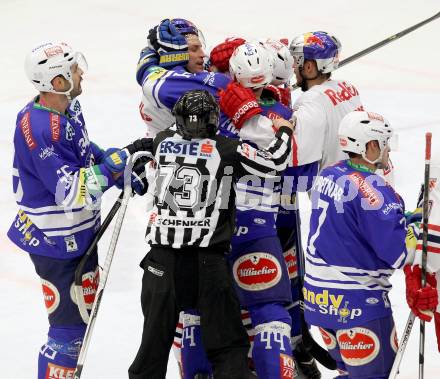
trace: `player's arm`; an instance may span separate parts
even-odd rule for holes
[[[277,176],[286,168],[291,148],[292,125],[289,121],[282,119],[273,120],[277,130],[271,143],[267,149],[258,149],[253,147],[247,143],[240,141],[237,150],[238,158],[238,162],[245,173],[262,177],[270,177]]]
[[[109,188],[115,183],[115,179],[123,173],[128,157],[135,152],[147,148],[147,146],[130,144],[126,148],[119,150],[105,158],[103,162],[89,167],[81,167],[68,141],[61,140],[56,143],[52,141],[50,136],[44,133],[35,137],[36,143],[39,148],[30,151],[36,172],[48,190],[55,195],[55,199],[59,204],[70,208],[82,206],[93,203]],[[38,153],[42,149],[48,148],[53,146],[53,154],[41,157]]]

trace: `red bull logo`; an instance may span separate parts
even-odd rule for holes
[[[319,37],[316,35],[312,33],[306,33],[304,36],[304,46],[307,46],[316,45],[323,49],[324,49],[325,46],[323,40]]]

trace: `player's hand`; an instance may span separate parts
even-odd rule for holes
[[[243,38],[237,38],[233,37],[227,39],[223,42],[214,47],[210,54],[210,65],[215,67],[218,71],[223,73],[229,71],[229,60],[233,53],[236,48],[246,42]]]
[[[289,121],[283,118],[277,118],[272,120],[273,125],[276,130],[277,130],[284,126],[292,130],[294,129],[294,124]]]
[[[162,67],[173,67],[179,65],[185,65],[188,63],[189,59],[188,45],[185,36],[181,34],[171,22],[168,18],[160,22],[161,23],[150,30],[148,36],[149,45],[159,54],[159,65]]]
[[[411,266],[407,264],[404,268],[406,287],[406,297],[408,305],[414,314],[422,320],[429,322],[433,316],[433,312],[438,304],[438,299],[437,284],[435,276],[428,272],[426,276],[427,280],[426,287],[421,288],[421,269],[419,265]]]
[[[236,128],[239,129],[242,127],[244,122],[252,117],[261,113],[262,109],[258,103],[254,93],[248,88],[242,86],[236,82],[230,82],[226,89],[219,92],[219,103],[221,111],[227,115],[232,121]]]
[[[280,102],[284,105],[288,107],[292,106],[291,105],[291,92],[289,88],[285,88],[276,86],[270,84],[263,88],[265,89],[263,90],[269,92],[276,101]]]

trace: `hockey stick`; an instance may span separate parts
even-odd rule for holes
[[[422,240],[422,256],[421,279],[422,288],[426,286],[426,277],[427,255],[428,233],[429,204],[429,188],[430,170],[431,148],[432,133],[427,132],[425,138],[426,138],[425,157],[424,191],[423,196],[423,217]],[[424,361],[425,339],[425,321],[420,319],[420,328],[419,351],[419,379],[424,379]]]
[[[92,255],[97,253],[96,251],[96,247],[99,241],[113,219],[120,207],[124,193],[123,191],[122,191],[103,222],[98,231],[95,237],[84,255],[80,261],[77,268],[75,272],[75,282],[74,286],[75,296],[77,301],[77,305],[80,313],[83,320],[86,325],[89,321],[89,315],[86,304],[84,299],[83,290],[82,276],[84,269],[85,264]]]
[[[435,20],[440,17],[440,11],[438,13],[416,24],[381,41],[345,59],[340,62],[337,68],[340,68],[368,54],[406,35],[431,22]],[[293,90],[299,87],[296,84],[292,86],[292,90]]]
[[[130,157],[124,172],[124,188],[122,200],[110,243],[109,249],[105,260],[95,298],[91,312],[90,318],[88,322],[76,367],[74,374],[74,379],[80,379],[89,345],[90,345],[91,337],[94,327],[105,287],[119,236],[128,203],[132,193],[131,186],[131,174],[133,167],[133,163],[139,155],[138,153]]]
[[[389,377],[389,379],[395,379],[398,373],[401,362],[413,327],[415,320],[415,316],[411,311],[410,313],[402,337],[401,341],[399,345]]]

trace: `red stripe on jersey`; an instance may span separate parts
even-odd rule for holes
[[[433,253],[440,254],[440,248],[435,247],[431,246],[428,243],[427,251]],[[420,244],[418,244],[416,248],[418,251],[422,251],[422,245]]]
[[[291,138],[292,144],[292,163],[294,167],[298,166],[298,150],[296,140],[293,134]]]

